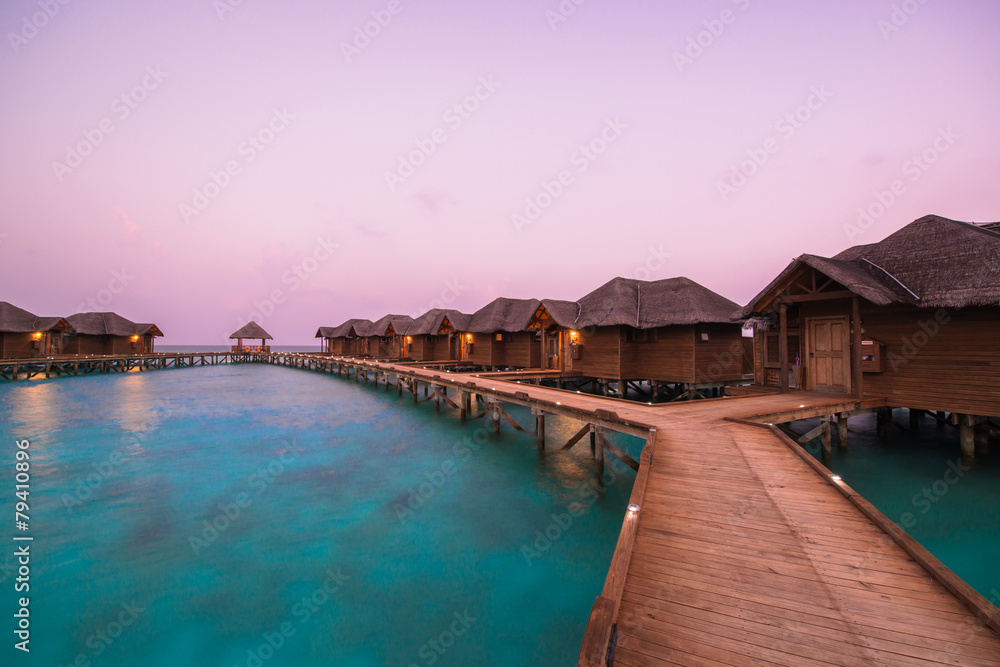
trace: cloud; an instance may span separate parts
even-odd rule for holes
[[[458,200],[450,192],[431,188],[423,188],[412,196],[429,211],[436,212],[441,209],[444,205],[456,203]]]
[[[142,226],[132,220],[126,211],[119,207],[115,207],[114,211],[115,217],[122,227],[122,235],[120,239],[120,244],[128,246],[134,246],[139,244],[142,231]]]

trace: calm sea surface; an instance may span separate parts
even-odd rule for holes
[[[250,364],[11,383],[0,386],[0,513],[6,522],[0,565],[4,665],[24,656],[12,648],[16,597],[30,594],[31,648],[30,665],[199,666],[574,665],[591,605],[600,593],[635,475],[622,467],[606,489],[595,493],[589,447],[585,443],[569,453],[539,458],[532,437],[504,428],[497,438],[486,434],[483,421],[462,424],[451,407],[436,416],[433,406],[338,378],[271,366]],[[16,440],[31,442],[30,529],[20,534],[13,528]],[[30,593],[15,594],[14,534],[31,535]],[[549,444],[568,438],[579,424],[549,417]],[[642,441],[620,435],[615,441],[637,459]],[[511,407],[509,412],[524,425],[533,425],[527,410]]]
[[[992,442],[990,456],[980,457],[968,467],[961,462],[957,428],[937,424],[932,417],[922,417],[917,433],[905,432],[890,425],[886,441],[876,437],[876,419],[874,414],[850,418],[848,448],[842,451],[834,441],[832,459],[827,466],[980,593],[1000,605],[1000,448]],[[804,421],[793,426],[797,432],[804,433],[819,423]],[[895,420],[908,426],[907,411],[895,410]],[[820,453],[817,439],[808,449],[818,458]]]

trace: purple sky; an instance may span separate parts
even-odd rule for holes
[[[350,2],[236,0],[128,1],[8,0],[0,9],[6,44],[0,49],[2,177],[0,181],[0,298],[44,316],[103,309],[161,326],[164,344],[220,344],[253,313],[279,344],[311,344],[316,327],[394,312],[415,315],[441,304],[471,312],[498,296],[576,299],[617,275],[655,279],[686,275],[743,305],[799,253],[833,254],[852,244],[874,242],[928,212],[973,222],[1000,219],[1000,39],[1000,3],[989,0],[714,1],[694,3],[588,0],[562,21],[559,0],[480,3],[415,0]],[[392,19],[359,49],[355,32],[375,19]],[[859,227],[859,207],[877,214]]]

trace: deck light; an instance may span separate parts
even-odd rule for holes
[[[834,474],[830,476],[830,479],[835,482],[839,482],[843,480],[842,479],[839,475]]]
[[[561,404],[560,402],[556,402],[556,405],[561,405]]]
[[[639,512],[640,508],[639,504],[632,503],[628,505],[627,509],[630,513],[634,514]]]

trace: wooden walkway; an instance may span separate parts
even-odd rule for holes
[[[858,506],[882,516],[841,482],[832,481],[789,447],[776,430],[727,420],[786,414],[795,419],[842,411],[851,397],[801,393],[773,394],[680,403],[649,405],[530,385],[512,385],[492,377],[483,391],[515,392],[540,410],[552,406],[592,412],[655,428],[655,444],[647,446],[631,500],[642,506],[638,514],[626,516],[605,588],[594,609],[580,658],[580,665],[907,665],[1000,665],[1000,637],[994,629],[1000,621],[997,611],[927,553],[922,565],[885,531],[895,532],[905,545],[909,538],[891,524],[884,530]],[[392,373],[458,387],[484,379],[471,374],[430,372],[408,366],[358,363]],[[949,587],[974,597],[985,611],[978,617]],[[614,662],[604,659],[610,639]]]

